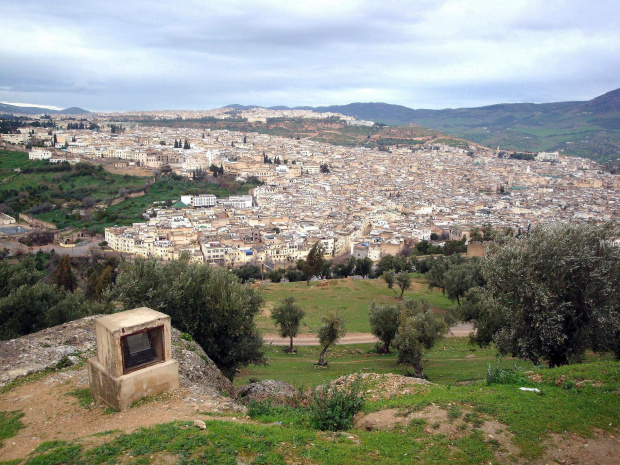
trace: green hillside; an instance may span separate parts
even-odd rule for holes
[[[531,151],[561,151],[565,154],[586,157],[601,162],[612,161],[620,157],[620,88],[588,101],[580,101],[536,104],[526,103],[492,105],[483,107],[435,110],[413,109],[402,106],[382,103],[355,103],[347,105],[313,108],[319,112],[336,112],[362,119],[394,125],[415,124],[491,147],[499,146],[503,149]]]

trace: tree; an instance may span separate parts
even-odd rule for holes
[[[186,139],[185,139],[183,147],[183,149],[190,149],[191,147],[189,141]]]
[[[356,260],[355,273],[360,275],[364,278],[368,276],[371,272],[373,263],[369,257],[364,257],[366,258]]]
[[[410,277],[408,272],[404,271],[399,272],[395,277],[395,281],[401,290],[401,292],[399,298],[402,299],[403,297],[404,292],[410,288],[411,284],[411,277]]]
[[[307,285],[309,285],[311,278],[320,274],[323,268],[323,265],[325,261],[324,255],[325,249],[321,241],[317,241],[312,247],[308,253],[306,259],[305,264],[302,265],[302,271],[306,277]]]
[[[396,335],[399,324],[400,308],[396,305],[377,305],[375,301],[370,304],[369,315],[371,330],[372,334],[376,336],[383,343],[383,347],[379,351],[385,353],[390,353],[389,348]]]
[[[376,271],[377,275],[383,275],[383,273],[389,270],[398,271],[402,271],[399,269],[397,270],[397,258],[390,254],[385,254],[387,255],[383,256],[377,264]]]
[[[240,282],[245,283],[249,281],[253,281],[257,279],[261,279],[261,269],[259,266],[247,263],[231,271],[242,281]]]
[[[452,240],[454,241],[446,241],[443,248],[443,254],[447,256],[453,255],[459,253],[467,253],[467,247],[465,244],[466,240],[465,238],[459,241]]]
[[[530,360],[537,366],[542,358],[551,368],[581,359],[587,349],[603,352],[617,350],[620,345],[620,250],[611,243],[618,233],[611,224],[598,226],[586,224],[535,225],[526,236],[506,240],[504,244],[495,242],[490,245],[487,258],[483,263],[483,272],[487,287],[500,313],[501,327],[492,336],[500,352]]]
[[[397,359],[398,363],[410,365],[414,368],[414,375],[419,378],[424,378],[422,362],[422,356],[436,344],[448,331],[449,327],[447,322],[441,317],[432,313],[428,302],[423,299],[417,300],[406,300],[401,310],[398,330],[394,341],[398,351]]]
[[[4,340],[19,337],[23,335],[38,331],[46,327],[46,313],[64,298],[65,291],[52,286],[39,282],[33,285],[23,285],[0,300],[0,340]]]
[[[475,258],[471,258],[457,265],[450,266],[443,276],[443,282],[448,298],[453,301],[456,300],[458,305],[461,306],[461,300],[466,294],[469,289],[484,285],[484,280],[481,267],[479,260]]]
[[[395,283],[395,275],[394,271],[390,269],[391,270],[384,271],[382,275],[380,276],[383,278],[387,285],[389,289],[393,290],[396,295],[396,291],[393,288],[393,287]]]
[[[70,257],[66,254],[60,261],[57,266],[52,275],[52,279],[53,283],[60,287],[62,287],[69,292],[73,292],[77,285],[77,280],[72,270]]]
[[[507,324],[504,313],[494,300],[486,288],[480,287],[476,287],[467,291],[462,304],[459,309],[461,319],[466,322],[473,322],[473,331],[469,334],[470,342],[477,344],[481,347],[489,345],[493,340],[494,334],[500,329]]]
[[[266,275],[267,279],[274,283],[280,283],[285,274],[283,270],[279,269],[274,269],[276,270],[269,271]]]
[[[327,316],[322,318],[323,325],[318,330],[317,334],[321,348],[319,359],[317,365],[322,366],[327,366],[327,362],[325,362],[324,357],[325,354],[331,345],[336,343],[339,339],[345,335],[346,331],[343,318],[336,313],[332,312]]]
[[[153,259],[136,259],[131,262],[121,261],[116,284],[105,296],[111,301],[119,303],[124,309],[146,306],[170,315],[173,326],[182,331],[189,333],[228,378],[232,379],[240,367],[253,363],[264,363],[263,342],[254,320],[260,309],[262,299],[259,293],[250,287],[240,283],[237,277],[227,271],[190,262],[186,258],[163,263]]]
[[[305,312],[299,306],[295,304],[295,299],[292,297],[287,297],[277,306],[273,310],[271,313],[271,317],[279,328],[279,333],[281,337],[290,337],[290,343],[289,352],[293,353],[293,338],[297,336],[301,321],[305,315]]]

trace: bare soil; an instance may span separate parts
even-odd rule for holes
[[[604,431],[595,431],[595,436],[591,438],[583,438],[574,434],[553,434],[547,444],[548,448],[544,455],[532,462],[520,457],[520,450],[513,442],[513,435],[505,425],[497,421],[487,418],[478,428],[484,435],[486,441],[492,445],[498,463],[511,463],[613,465],[620,463],[620,438]],[[405,428],[413,422],[423,420],[426,433],[433,435],[443,435],[455,440],[468,435],[475,426],[463,420],[463,416],[452,420],[449,416],[448,411],[436,405],[432,405],[422,410],[411,412],[400,409],[389,409],[358,416],[355,424],[356,428],[367,430],[391,430],[398,427]],[[463,409],[463,414],[470,413]]]
[[[18,432],[16,436],[5,440],[0,450],[0,460],[6,461],[25,457],[43,442],[55,440],[71,441],[76,439],[85,444],[94,445],[100,438],[91,436],[96,433],[115,430],[130,433],[140,428],[177,420],[192,420],[205,417],[198,412],[236,412],[242,416],[237,404],[219,396],[198,396],[187,387],[182,387],[170,393],[161,395],[148,400],[141,405],[119,412],[110,411],[93,404],[87,407],[80,406],[77,398],[69,393],[77,389],[89,387],[87,370],[84,368],[76,371],[64,371],[53,373],[38,381],[28,383],[13,389],[7,393],[0,395],[0,411],[23,411],[25,415],[21,420],[26,427]],[[230,420],[237,417],[223,417],[222,419]],[[101,440],[110,440],[108,435]]]
[[[340,339],[337,344],[352,344],[375,343],[380,341],[370,333],[348,333]],[[468,323],[461,323],[451,329],[447,337],[464,337],[469,335],[473,330],[473,325]],[[304,333],[294,338],[294,344],[301,346],[319,346],[317,336],[312,334]],[[289,338],[282,338],[275,334],[264,334],[263,337],[265,344],[276,345],[284,345],[286,346],[290,344]]]

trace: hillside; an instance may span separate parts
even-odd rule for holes
[[[456,382],[426,381],[395,374],[366,372],[361,376],[366,400],[351,429],[340,432],[321,431],[309,425],[305,407],[252,404],[246,409],[229,397],[219,395],[222,384],[209,382],[210,377],[197,377],[196,365],[202,363],[202,348],[173,332],[173,356],[181,360],[181,387],[173,392],[140,401],[125,411],[116,412],[92,404],[84,360],[94,352],[92,317],[0,344],[4,371],[12,371],[14,380],[0,389],[0,461],[16,464],[85,464],[118,463],[153,464],[196,463],[251,464],[307,464],[442,463],[582,463],[615,464],[620,450],[618,419],[620,415],[620,364],[590,355],[587,363],[562,368],[512,372],[511,380],[484,382],[487,361],[493,364],[492,349],[480,351],[456,337],[440,345],[427,356],[426,366],[441,364],[446,375],[471,364],[476,367],[478,381]],[[329,352],[333,363],[321,372],[336,386],[352,382],[364,365],[394,365],[394,357],[376,355],[371,345],[335,348]],[[294,368],[289,364],[288,374],[311,361],[288,354],[274,354],[273,358],[294,358]],[[205,421],[202,427],[194,426],[196,420]],[[520,391],[523,386],[540,392]]]
[[[416,110],[401,106],[378,103],[359,103],[343,106],[317,107],[315,111],[328,111],[390,124],[416,124],[492,147],[499,146],[504,149],[532,151],[560,151],[566,154],[586,157],[601,162],[610,161],[620,157],[620,88],[585,102],[580,101],[534,104],[530,103],[500,104],[482,107],[438,110]]]
[[[34,106],[24,106],[12,105],[4,103],[0,103],[0,114],[4,113],[11,114],[37,115],[44,114],[80,115],[92,114],[90,112],[78,107],[72,107],[60,110],[56,110]]]
[[[444,109],[440,110],[414,109],[403,106],[383,103],[353,103],[345,105],[314,107],[296,107],[300,109],[310,109],[317,112],[334,112],[357,118],[392,125],[417,125],[491,147],[499,146],[503,149],[531,151],[560,151],[568,155],[582,156],[601,162],[613,161],[620,157],[620,88],[588,101],[574,101],[536,104],[530,103],[499,104],[474,108]],[[251,108],[236,105],[237,109]],[[286,107],[271,107],[281,109]]]

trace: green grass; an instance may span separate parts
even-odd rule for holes
[[[305,388],[318,385],[345,375],[358,372],[408,374],[408,367],[396,364],[396,353],[377,355],[374,344],[335,345],[328,351],[326,358],[329,363],[326,368],[319,368],[315,366],[319,356],[320,348],[316,346],[296,346],[297,353],[292,355],[279,346],[266,346],[266,353],[269,363],[265,366],[251,366],[244,368],[234,380],[236,386],[247,384],[251,378],[260,379],[279,379],[292,384],[298,388]],[[494,347],[480,348],[469,344],[467,338],[446,338],[435,346],[424,358],[424,372],[430,381],[444,385],[474,381],[484,381],[489,363],[495,368],[497,361],[497,355]],[[500,360],[500,368],[512,368],[515,362],[523,370],[532,369],[531,363],[506,357]]]
[[[599,360],[594,362],[553,369],[542,368],[537,371],[542,377],[542,383],[526,382],[528,386],[537,386],[541,393],[519,391],[520,384],[495,384],[489,387],[482,381],[462,386],[440,384],[418,385],[413,388],[413,393],[368,401],[362,406],[365,413],[391,408],[405,415],[426,411],[427,406],[443,409],[446,416],[445,420],[420,417],[390,431],[365,431],[352,429],[341,433],[322,432],[310,427],[308,413],[304,407],[289,407],[253,406],[251,423],[214,420],[199,414],[206,423],[206,430],[198,430],[189,422],[174,422],[141,429],[131,434],[108,434],[108,442],[89,448],[77,442],[54,441],[42,444],[25,463],[78,463],[89,464],[112,463],[152,463],[166,459],[168,463],[210,463],[235,464],[240,462],[260,464],[309,463],[333,464],[410,463],[437,464],[452,462],[465,464],[498,463],[494,453],[503,444],[490,438],[481,429],[486,421],[500,422],[499,426],[512,436],[512,441],[520,450],[520,457],[502,457],[506,460],[532,461],[542,456],[552,433],[571,433],[587,438],[601,430],[617,435],[620,415],[620,362]],[[563,375],[574,382],[587,377],[593,384],[581,388],[557,386],[555,380]],[[439,349],[443,361],[454,355],[464,355],[462,342]],[[444,434],[439,431],[443,421],[451,424],[458,434]],[[462,364],[461,360],[451,362],[451,366]],[[483,369],[478,375],[481,380],[485,374]]]
[[[611,372],[612,380],[598,388],[588,387],[581,389],[566,389],[556,386],[552,380],[540,384],[528,383],[530,387],[535,386],[542,390],[541,394],[520,391],[515,384],[485,386],[481,383],[463,386],[440,386],[420,387],[418,394],[395,398],[367,405],[367,410],[380,410],[384,408],[409,408],[417,402],[432,403],[448,408],[448,404],[457,405],[464,410],[474,412],[482,418],[492,418],[507,425],[510,431],[515,435],[514,440],[526,457],[533,458],[541,454],[544,448],[544,441],[550,433],[571,432],[589,438],[596,427],[608,431],[616,431],[620,425],[620,399],[616,393],[620,374],[620,363],[607,361],[585,365],[592,379],[597,380],[597,374],[600,370]],[[550,379],[556,380],[562,372],[569,372],[576,380],[579,376],[572,372],[572,367],[565,367],[561,369],[546,369],[540,370]]]
[[[78,388],[71,391],[66,394],[75,397],[78,401],[79,406],[83,408],[87,408],[93,404],[93,400],[90,388]]]
[[[2,445],[3,440],[10,438],[16,435],[19,430],[26,426],[21,422],[21,419],[24,415],[24,413],[20,411],[0,411],[0,448]]]
[[[425,372],[433,384],[413,386],[411,394],[398,394],[390,398],[377,397],[367,400],[363,407],[365,413],[391,408],[406,414],[423,411],[431,404],[446,411],[446,420],[414,419],[407,427],[398,427],[391,431],[364,431],[352,429],[342,433],[324,433],[310,427],[310,416],[304,407],[275,407],[257,404],[251,411],[252,421],[248,423],[210,419],[208,415],[197,413],[196,418],[204,419],[207,427],[205,431],[193,427],[190,422],[174,422],[141,429],[131,434],[109,431],[94,434],[105,442],[93,447],[91,441],[78,439],[72,442],[52,441],[44,443],[20,463],[49,464],[153,463],[159,460],[168,463],[289,463],[354,464],[379,463],[455,463],[471,464],[496,462],[493,452],[502,445],[481,431],[485,421],[493,420],[512,435],[514,444],[521,450],[521,460],[535,460],[542,455],[552,434],[573,433],[586,438],[601,430],[616,434],[620,427],[620,362],[589,353],[586,363],[552,369],[542,368],[533,369],[542,382],[536,383],[522,376],[505,379],[505,384],[486,385],[485,376],[488,365],[496,366],[495,350],[491,347],[482,349],[469,345],[466,338],[446,338],[425,357]],[[309,388],[343,375],[356,372],[403,373],[404,369],[395,363],[395,355],[377,355],[370,344],[335,347],[328,354],[329,366],[325,369],[314,368],[314,363],[318,358],[318,347],[298,347],[297,356],[286,353],[279,347],[267,347],[270,366],[244,369],[235,381],[236,386],[245,383],[249,377],[282,379],[300,387]],[[11,437],[21,426],[21,412],[2,412],[2,438]],[[439,428],[446,421],[459,431],[456,436],[441,434]],[[84,404],[87,399],[87,389],[78,389],[70,392]],[[513,368],[515,360],[506,358],[499,361],[502,368]],[[520,386],[537,387],[541,394],[519,391]],[[519,361],[517,367],[521,372],[532,369],[530,363]]]
[[[321,319],[331,311],[337,311],[344,319],[347,330],[351,332],[370,332],[368,313],[370,303],[374,300],[381,304],[389,303],[393,304],[400,302],[382,279],[370,280],[336,279],[322,282],[326,286],[318,286],[316,280],[308,287],[305,281],[301,282],[264,285],[263,292],[267,309],[271,309],[283,299],[290,296],[295,298],[297,303],[306,313],[302,323],[301,331],[305,333],[315,332],[321,324]],[[424,279],[413,279],[412,289],[406,292],[404,297],[425,297],[435,311],[444,311],[454,304],[438,290],[429,290]],[[258,328],[264,332],[275,333],[276,329],[271,319],[261,314],[257,319]]]
[[[178,462],[188,464],[211,463],[235,465],[240,462],[258,464],[312,463],[331,464],[368,464],[383,463],[387,464],[412,463],[412,458],[427,463],[440,463],[444,460],[452,460],[458,463],[479,463],[492,459],[491,447],[486,444],[482,435],[475,431],[454,443],[446,437],[431,437],[418,429],[402,430],[391,432],[355,432],[353,437],[348,433],[325,433],[294,425],[277,426],[260,424],[241,424],[232,422],[206,421],[207,430],[203,431],[192,427],[190,422],[175,422],[142,429],[130,435],[123,435],[109,442],[91,449],[86,449],[78,443],[59,443],[54,447],[35,452],[26,464],[76,464],[126,463],[130,457],[133,463],[152,463],[160,457],[175,457]]]

